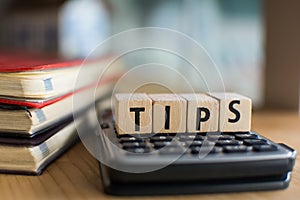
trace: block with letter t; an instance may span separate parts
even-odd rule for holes
[[[119,134],[130,134],[151,133],[152,131],[152,101],[146,94],[138,93],[129,94],[129,93],[124,94],[120,93],[115,95],[115,115],[116,127]]]

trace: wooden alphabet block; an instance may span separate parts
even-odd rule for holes
[[[219,111],[219,101],[207,95],[203,94],[181,94],[181,96],[187,100],[187,132],[214,132],[218,131]]]
[[[172,94],[149,94],[149,97],[152,99],[153,103],[153,132],[156,133],[171,133],[186,132],[186,100],[178,95]]]
[[[133,134],[152,133],[152,101],[146,94],[138,93],[132,94],[115,94],[115,118],[117,130],[118,134]]]
[[[219,130],[223,132],[246,131],[250,131],[251,127],[251,121],[252,103],[251,99],[247,97],[238,94],[232,93],[209,93],[209,95],[219,100],[220,111],[219,120]]]

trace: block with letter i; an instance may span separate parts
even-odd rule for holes
[[[171,133],[186,132],[186,100],[179,95],[173,94],[149,94],[149,97],[152,99],[153,103],[153,132],[156,133]]]
[[[139,93],[127,94],[115,94],[115,116],[116,126],[118,134],[137,134],[152,133],[152,100],[145,94]]]
[[[234,93],[209,93],[209,95],[215,98],[219,101],[220,110],[219,123],[219,131],[224,132],[250,131],[251,127],[252,102],[250,98]]]
[[[187,101],[187,132],[216,132],[218,131],[219,109],[219,105],[218,100],[215,99],[205,94],[181,94],[181,96],[185,98]]]

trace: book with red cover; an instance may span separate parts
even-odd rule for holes
[[[12,53],[0,53],[0,103],[15,104],[19,104],[16,102],[21,102],[20,105],[27,106],[40,107],[42,104],[47,105],[62,98],[61,96],[71,94],[74,90],[76,84],[76,90],[81,88],[88,87],[95,84],[103,70],[106,70],[107,77],[114,76],[118,71],[119,66],[116,61],[115,67],[110,67],[108,71],[106,69],[111,60],[112,56],[109,55],[87,61],[80,60],[64,61],[58,59],[28,54]],[[79,76],[83,74],[86,78],[80,80],[80,85],[77,84]]]
[[[57,97],[45,99],[29,99],[12,97],[4,96],[0,96],[0,106],[1,108],[1,104],[8,104],[5,106],[9,107],[9,105],[16,106],[23,106],[33,108],[42,108],[49,105],[57,102],[64,99],[72,96],[73,95],[83,91],[83,90],[87,90],[92,88],[101,87],[106,84],[109,84],[118,80],[122,74],[123,73],[118,73],[114,75],[113,75],[102,80],[101,82],[89,85],[79,89]]]

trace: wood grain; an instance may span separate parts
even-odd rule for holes
[[[246,200],[250,199],[261,200],[280,200],[284,199],[289,200],[300,200],[300,160],[298,155],[291,182],[289,188],[285,190],[258,192],[249,192],[221,194],[195,195],[169,196],[143,197],[115,197],[106,195],[102,192],[102,188],[100,178],[97,161],[89,154],[82,144],[79,143],[48,167],[44,173],[40,176],[30,176],[8,175],[4,174],[0,175],[0,199],[6,200],[15,199],[25,200],[30,199],[30,200],[59,199],[59,200],[70,199],[74,200],[79,199],[115,200],[119,199],[126,200],[145,200],[149,199],[166,200],[172,199],[179,200],[224,200],[241,199]],[[253,118],[253,130],[254,130],[276,142],[283,142],[300,151],[300,119],[297,112],[275,112],[265,111],[263,112],[254,113]]]

